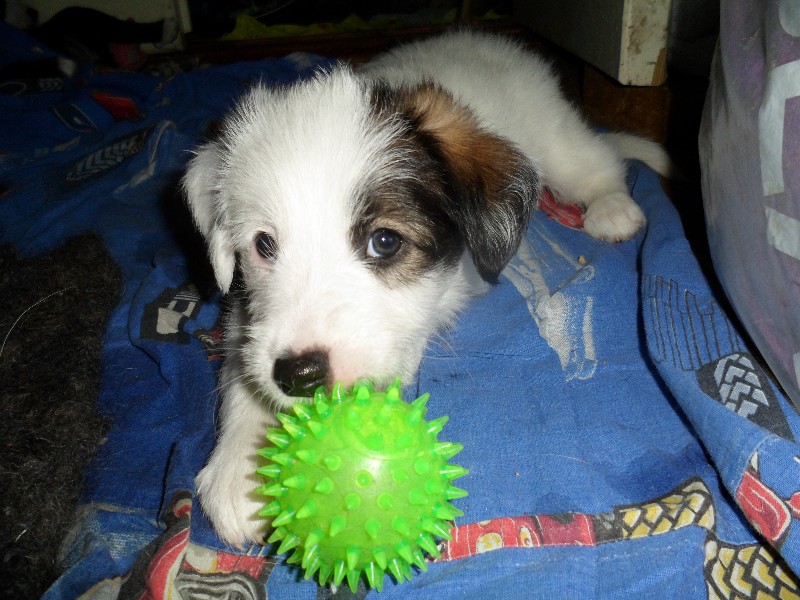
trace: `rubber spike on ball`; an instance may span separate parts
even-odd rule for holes
[[[449,503],[467,494],[450,482],[469,473],[466,468],[447,462],[462,450],[461,444],[436,439],[447,422],[447,416],[426,422],[429,397],[426,393],[410,403],[403,400],[399,378],[384,391],[376,391],[370,383],[358,382],[351,391],[336,383],[328,396],[323,388],[318,388],[310,404],[296,404],[291,413],[277,416],[281,426],[268,429],[266,437],[273,444],[258,452],[267,461],[257,471],[266,482],[255,491],[269,497],[259,516],[271,519],[275,531],[270,539],[279,554],[290,552],[288,564],[300,564],[306,578],[315,578],[322,584],[340,585],[344,580],[354,593],[360,580],[378,591],[382,590],[384,574],[388,571],[398,583],[413,577],[412,567],[427,570],[425,555],[441,557],[435,538],[450,539],[450,521],[464,513]]]
[[[294,404],[292,408],[300,422],[305,422],[309,420],[313,415],[313,411],[311,407],[306,404],[297,402],[299,403]]]

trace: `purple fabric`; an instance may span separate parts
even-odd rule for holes
[[[795,406],[800,406],[800,242],[800,130],[800,8],[797,2],[782,0],[751,2],[744,0],[724,0],[721,4],[721,25],[720,42],[712,73],[700,138],[704,201],[713,262],[725,290],[743,324]]]

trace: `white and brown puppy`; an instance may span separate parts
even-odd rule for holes
[[[495,280],[515,252],[543,187],[549,187],[560,201],[585,206],[585,232],[602,240],[617,241],[632,237],[645,221],[626,189],[624,158],[640,158],[664,173],[669,161],[659,146],[638,137],[594,134],[561,95],[555,75],[544,61],[507,39],[471,32],[458,32],[398,48],[355,72],[343,64],[287,88],[256,87],[246,95],[224,125],[220,138],[197,149],[183,182],[196,223],[206,238],[219,287],[233,298],[226,331],[218,444],[196,481],[202,506],[221,538],[232,545],[261,541],[266,524],[255,516],[264,499],[255,496],[256,449],[262,445],[266,426],[275,423],[272,413],[310,395],[317,386],[366,377],[381,385],[400,375],[406,382],[414,375],[431,335],[450,324],[469,298]],[[238,268],[242,282],[231,286]]]

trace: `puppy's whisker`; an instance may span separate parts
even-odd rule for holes
[[[432,358],[428,354],[428,350],[433,347],[441,348],[448,354],[457,357],[457,351],[455,346],[453,345],[452,340],[449,336],[442,335],[437,333],[433,335],[429,341],[428,346],[426,349],[426,358]]]

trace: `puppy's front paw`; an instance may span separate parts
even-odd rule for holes
[[[197,492],[202,509],[211,522],[218,536],[226,543],[234,547],[243,548],[249,543],[262,544],[268,531],[265,520],[256,514],[264,506],[263,499],[253,492],[259,484],[255,471],[256,467],[254,459],[236,456],[236,460],[229,462],[219,458],[219,453],[215,453],[206,467],[201,470],[196,479]]]
[[[584,231],[591,236],[598,239],[614,242],[623,241],[632,238],[645,223],[645,217],[639,206],[626,193],[613,193],[595,199],[588,206],[584,216]]]

